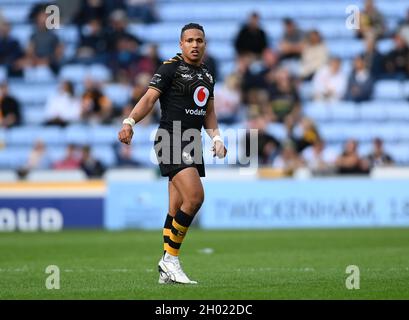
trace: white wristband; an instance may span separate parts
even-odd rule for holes
[[[220,135],[215,135],[217,136],[214,136],[212,140],[213,140],[213,142],[219,141],[223,143],[224,143],[223,140]]]
[[[125,124],[127,124],[131,126],[132,128],[135,124],[135,120],[132,118],[128,118],[124,119],[122,123]]]

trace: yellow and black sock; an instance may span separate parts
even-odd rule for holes
[[[172,225],[173,218],[171,215],[167,214],[163,230],[164,252],[165,251],[166,253],[166,247],[168,243],[170,237]]]
[[[179,210],[173,219],[172,223],[171,232],[167,244],[165,244],[165,251],[174,256],[178,256],[181,245],[189,227],[194,217],[189,215],[185,213],[181,210]]]

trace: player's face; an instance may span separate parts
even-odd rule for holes
[[[197,29],[189,29],[183,32],[182,38],[180,42],[180,47],[182,51],[183,56],[187,59],[187,61],[195,64],[200,63],[204,54],[206,45],[203,32]]]

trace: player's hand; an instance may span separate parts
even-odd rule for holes
[[[132,126],[128,124],[124,124],[118,134],[118,138],[120,142],[130,145],[133,135],[134,132],[133,131]]]
[[[224,145],[223,142],[219,141],[215,141],[213,146],[212,149],[213,153],[213,157],[217,156],[220,159],[225,157],[227,153],[227,150]]]

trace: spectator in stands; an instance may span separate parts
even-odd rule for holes
[[[374,81],[380,78],[384,72],[384,58],[382,54],[380,53],[376,47],[376,43],[373,39],[369,38],[365,40],[365,47],[366,45],[365,51],[362,56],[365,61],[365,64],[369,70],[372,77]]]
[[[150,44],[147,49],[146,55],[142,55],[138,56],[138,61],[134,66],[134,70],[132,70],[130,77],[138,77],[138,75],[142,73],[147,74],[151,77],[160,65],[164,62],[160,59],[158,50],[158,46],[155,44]],[[134,81],[134,79],[131,80]]]
[[[85,91],[82,97],[81,104],[81,118],[86,121],[97,123],[109,123],[111,120],[112,110],[113,108],[111,100],[102,92],[98,83],[90,81],[87,81],[85,85],[86,87]]]
[[[107,48],[108,44],[106,38],[106,34],[103,28],[101,20],[97,18],[88,21],[86,25],[85,24],[81,30],[81,37],[79,45],[76,54],[77,62],[84,63],[106,63],[108,58],[107,55]]]
[[[213,75],[215,81],[219,80],[218,79],[218,64],[216,59],[206,51],[205,52],[203,59],[203,63],[207,66],[209,70]],[[209,41],[207,39],[207,46],[209,45]]]
[[[394,164],[393,160],[391,156],[384,151],[383,146],[383,141],[379,138],[375,138],[373,141],[373,150],[367,157],[371,169],[372,168],[382,166],[389,166]]]
[[[284,142],[281,152],[273,161],[273,167],[276,168],[282,169],[284,174],[290,176],[298,169],[305,165],[303,160],[296,151],[295,145],[289,140]]]
[[[225,78],[223,85],[216,85],[215,90],[215,95],[217,98],[215,101],[215,110],[217,118],[220,123],[231,124],[238,121],[238,119],[241,103],[241,96],[239,78],[235,74],[231,74]]]
[[[295,144],[296,150],[299,153],[303,151],[306,148],[310,146],[315,144],[316,142],[320,140],[320,135],[316,125],[315,124],[312,120],[306,117],[303,117],[300,122],[300,126],[301,132],[300,136],[297,136],[293,131],[292,135],[292,139]]]
[[[290,18],[286,18],[283,20],[284,32],[279,46],[280,60],[291,59],[300,59],[303,47],[303,41],[304,35],[302,31],[298,27],[294,20]]]
[[[118,42],[123,39],[136,43],[138,47],[143,43],[141,40],[127,31],[128,23],[128,18],[126,12],[118,9],[112,12],[109,17],[109,26],[107,34],[108,46],[108,51],[111,53],[116,53],[118,50]]]
[[[365,64],[365,61],[362,56],[357,56],[354,60],[354,65],[350,75],[348,81],[345,98],[347,100],[357,102],[361,102],[370,100],[373,91],[374,81],[368,69]]]
[[[132,145],[130,145],[120,144],[116,149],[116,155],[117,161],[116,166],[119,167],[137,167],[141,166],[141,164],[133,158],[132,149]]]
[[[72,144],[69,144],[66,149],[66,154],[64,158],[58,161],[57,161],[53,164],[53,168],[59,170],[71,170],[80,169],[81,157],[78,151],[76,146]]]
[[[250,131],[247,131],[244,140],[246,153],[246,157],[250,157],[252,159],[257,156],[258,164],[262,166],[270,165],[279,151],[280,143],[277,139],[268,133],[266,131],[268,120],[261,112],[260,108],[256,105],[252,105],[249,109],[248,121],[247,125],[248,129],[257,129],[257,141],[251,141]],[[252,149],[250,143],[257,143],[258,151],[257,155],[251,153]]]
[[[328,50],[322,38],[320,33],[316,30],[311,30],[307,35],[303,47],[301,55],[300,73],[300,77],[304,80],[311,80],[313,76],[316,71],[327,63],[328,57]]]
[[[54,73],[58,72],[60,64],[63,58],[63,46],[59,39],[53,31],[47,28],[46,23],[48,16],[44,10],[40,10],[35,17],[35,26],[33,34],[31,35],[29,44],[26,51],[26,66],[28,67],[45,69],[49,67]]]
[[[45,170],[51,168],[51,160],[47,153],[46,149],[46,145],[41,140],[37,140],[34,144],[33,149],[30,151],[27,162],[23,167],[17,170],[17,172],[20,178],[25,178],[30,171],[35,170]]]
[[[254,12],[250,15],[247,24],[243,25],[235,39],[234,43],[236,51],[238,55],[253,55],[260,56],[264,49],[266,49],[268,45],[268,41],[267,36],[265,32],[260,25],[260,17],[258,13]]]
[[[360,23],[360,27],[357,31],[357,38],[371,38],[376,40],[383,37],[386,33],[386,29],[383,16],[374,4],[373,0],[365,0],[364,10],[360,11],[360,17],[359,21]]]
[[[87,24],[92,20],[96,19],[101,20],[103,25],[106,25],[108,21],[108,17],[109,13],[108,9],[106,5],[104,5],[104,0],[82,0],[77,13],[74,18],[73,22],[81,27]],[[119,1],[117,0],[117,2],[121,2]]]
[[[324,66],[318,70],[315,74],[313,78],[313,95],[315,100],[333,101],[337,101],[341,100],[344,96],[346,88],[347,80],[345,75],[341,68],[341,59],[334,57],[330,59],[329,64]]]
[[[321,175],[334,173],[334,166],[336,158],[336,154],[325,148],[325,141],[319,139],[314,142],[312,146],[307,147],[302,153],[302,156],[307,166],[314,174]]]
[[[32,150],[29,155],[26,167],[28,170],[43,169],[49,169],[51,165],[51,161],[47,153],[46,146],[43,141],[39,140],[37,140],[34,145]]]
[[[82,155],[80,163],[81,169],[85,172],[89,179],[90,178],[100,178],[103,174],[105,170],[105,169],[101,162],[97,159],[92,156],[90,146],[87,145],[82,147]]]
[[[150,24],[158,21],[158,19],[155,8],[155,0],[126,0],[126,9],[128,14],[131,19],[138,23]]]
[[[0,23],[0,65],[4,65],[7,69],[9,76],[22,76],[22,65],[21,60],[24,55],[23,51],[18,41],[10,36],[10,26],[8,22],[4,21]]]
[[[20,105],[18,101],[14,97],[10,95],[8,91],[8,87],[7,83],[2,83],[0,86],[0,127],[7,128],[21,124],[21,118]]]
[[[81,111],[81,107],[80,100],[75,96],[73,83],[69,81],[64,81],[61,85],[59,91],[54,95],[49,97],[46,104],[45,109],[45,115],[46,125],[58,125],[63,127],[71,123],[74,123],[80,121]]]
[[[281,68],[276,71],[270,72],[267,78],[269,82],[268,92],[269,90],[269,104],[264,106],[264,110],[266,114],[272,122],[278,121],[284,123],[289,131],[290,132],[295,124],[300,118],[301,105],[300,104],[300,97],[294,82],[291,78],[288,70],[284,68]]]
[[[409,47],[409,9],[407,9],[405,18],[401,21],[399,22],[398,31],[398,32],[405,42],[407,47]]]
[[[365,159],[364,159],[359,156],[357,151],[358,143],[356,140],[350,139],[345,144],[344,150],[342,154],[338,156],[335,163],[338,173],[343,174],[365,174],[369,173],[369,162]]]
[[[408,77],[409,73],[409,49],[404,40],[399,34],[395,34],[394,39],[395,44],[395,48],[385,56],[385,66],[386,76],[399,79],[404,79]]]

